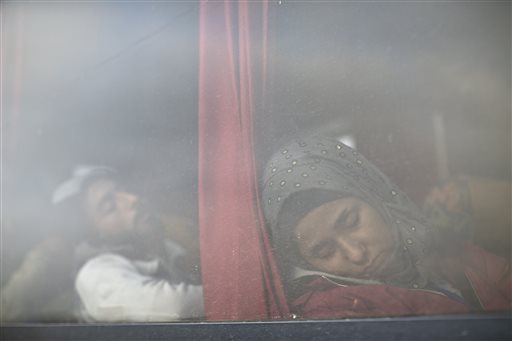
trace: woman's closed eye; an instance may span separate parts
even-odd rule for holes
[[[354,206],[353,208],[347,209],[344,210],[337,220],[335,225],[335,229],[342,230],[347,229],[351,229],[357,227],[359,223],[359,206]]]

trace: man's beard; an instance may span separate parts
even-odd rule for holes
[[[124,247],[127,246],[133,249],[138,254],[146,256],[158,255],[163,246],[164,234],[164,226],[156,213],[144,201],[142,204],[138,204],[136,215],[134,219],[134,223],[132,227],[111,237],[109,242],[115,245]]]
[[[164,228],[162,223],[156,213],[147,206],[144,206],[139,209],[135,218],[131,244],[137,249],[149,255],[155,255],[159,253],[163,244]]]

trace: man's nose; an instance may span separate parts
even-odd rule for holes
[[[132,193],[124,192],[118,192],[117,195],[118,205],[125,209],[134,209],[138,200],[138,196]]]
[[[367,253],[364,244],[359,241],[351,239],[344,237],[346,238],[339,237],[337,241],[338,247],[340,248],[341,252],[345,257],[348,260],[352,263],[359,265],[363,265],[367,263],[368,259],[367,258]]]

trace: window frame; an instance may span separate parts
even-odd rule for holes
[[[143,339],[160,340],[194,339],[209,340],[243,339],[274,340],[292,339],[307,340],[315,339],[328,340],[382,340],[386,339],[399,340],[509,340],[512,336],[512,316],[509,312],[504,314],[450,315],[411,317],[376,318],[335,320],[254,322],[218,322],[143,324],[139,323],[129,324],[19,324],[1,327],[1,340],[139,340]]]

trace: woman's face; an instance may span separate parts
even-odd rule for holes
[[[301,254],[304,259],[318,270],[341,276],[378,279],[392,261],[395,249],[395,242],[391,228],[377,210],[362,200],[352,197],[348,197],[328,202],[310,211],[297,225],[295,231],[295,237]]]

